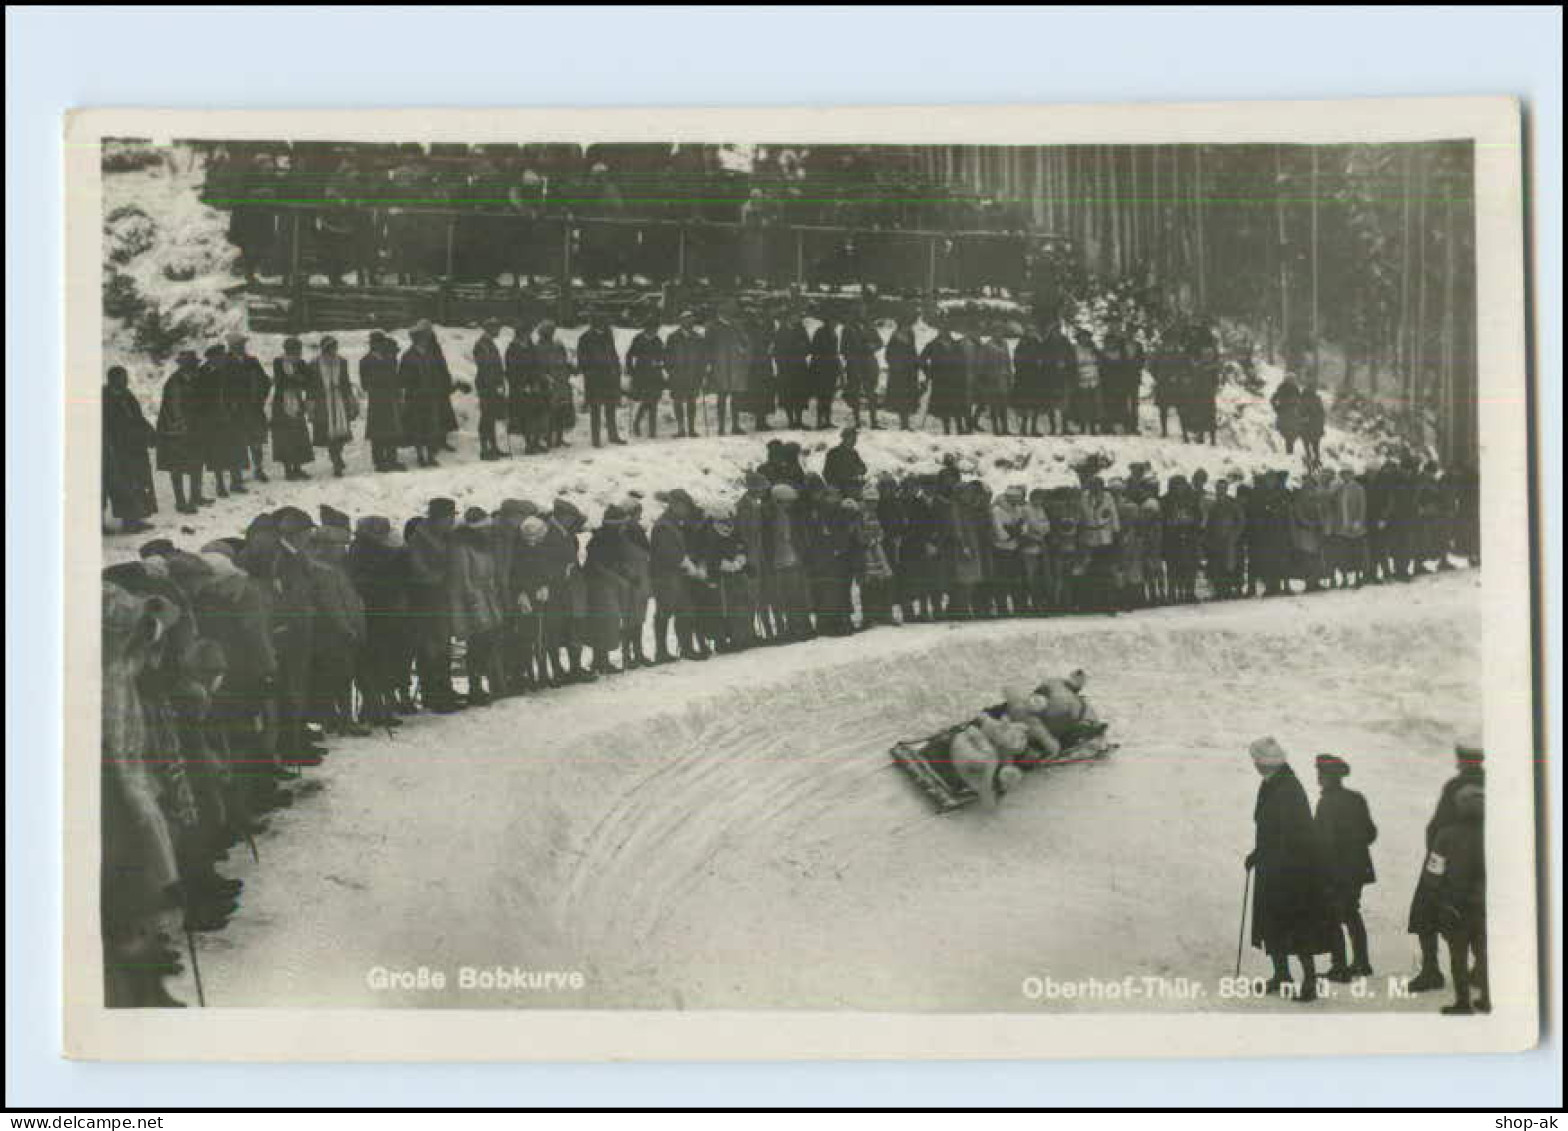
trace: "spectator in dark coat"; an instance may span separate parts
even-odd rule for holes
[[[783,321],[774,344],[775,365],[777,369],[781,400],[789,428],[804,428],[804,413],[811,394],[810,360],[811,340],[797,311]]]
[[[962,346],[954,336],[950,326],[944,324],[920,354],[920,365],[930,386],[929,410],[942,421],[944,435],[957,431],[961,434],[969,434],[969,393],[967,362]]]
[[[395,712],[396,693],[402,684],[401,670],[407,656],[407,561],[402,547],[396,543],[391,522],[382,516],[360,517],[348,554],[347,570],[362,602],[365,620],[365,638],[358,665],[360,687],[364,700],[363,721],[377,726],[394,727],[402,724]]]
[[[1419,972],[1406,986],[1412,992],[1423,992],[1444,988],[1445,982],[1439,964],[1438,940],[1443,929],[1442,894],[1435,877],[1441,873],[1441,862],[1434,875],[1432,855],[1436,849],[1440,835],[1460,819],[1456,801],[1458,793],[1467,786],[1484,787],[1484,752],[1478,745],[1459,744],[1455,750],[1457,772],[1444,786],[1433,814],[1426,827],[1425,844],[1426,851],[1409,912],[1407,930],[1418,937],[1421,963]]]
[[[244,459],[243,424],[243,407],[229,378],[229,360],[225,346],[213,345],[207,351],[196,377],[197,438],[203,449],[203,464],[213,472],[217,497],[227,497],[232,489],[234,493],[246,493],[240,469]]]
[[[752,345],[734,310],[724,310],[709,325],[705,338],[709,353],[708,362],[709,380],[717,399],[716,412],[719,435],[726,434],[727,423],[731,434],[743,434],[740,417],[751,377]]]
[[[1039,417],[1047,408],[1048,401],[1047,394],[1050,382],[1049,368],[1051,363],[1045,343],[1036,326],[1026,325],[1014,349],[1013,360],[1014,383],[1012,393],[1012,403],[1020,418],[1020,435],[1032,437],[1040,436]]]
[[[1104,419],[1107,427],[1118,427],[1130,436],[1138,433],[1138,405],[1143,366],[1143,356],[1136,343],[1125,335],[1113,333],[1107,336],[1102,359],[1102,382]]]
[[[127,371],[121,365],[109,368],[103,389],[102,422],[102,470],[104,494],[122,532],[129,533],[149,529],[145,519],[157,510],[149,448],[157,443],[157,433],[147,421],[140,404],[129,388]]]
[[[623,648],[622,662],[631,667],[633,659],[632,652],[625,648],[623,629],[624,612],[630,595],[633,565],[625,535],[628,516],[624,509],[613,504],[605,509],[600,526],[589,538],[585,553],[583,570],[586,592],[584,638],[592,652],[591,671],[597,675],[613,675],[620,671],[610,659],[610,652]]]
[[[665,511],[653,525],[650,536],[651,552],[650,570],[655,604],[654,627],[656,646],[654,664],[666,663],[677,657],[701,660],[708,658],[708,653],[697,640],[693,622],[694,609],[689,591],[690,582],[701,575],[701,568],[688,551],[686,527],[695,517],[695,506],[685,490],[676,489],[667,493]],[[673,624],[679,652],[673,655],[668,646],[669,632]]]
[[[1433,886],[1442,931],[1448,946],[1456,1001],[1442,1009],[1443,1014],[1458,1015],[1490,1011],[1486,919],[1486,884],[1483,786],[1469,782],[1454,792],[1454,819],[1435,836],[1429,855],[1429,871],[1436,870]]]
[[[697,436],[697,399],[703,395],[707,384],[710,353],[696,325],[695,315],[687,310],[680,315],[678,328],[670,335],[665,344],[667,369],[671,396],[674,403],[678,438]]]
[[[846,497],[858,498],[864,485],[867,469],[865,462],[856,449],[858,430],[850,426],[842,431],[840,444],[829,450],[825,455],[822,475],[825,482]]]
[[[445,410],[449,409],[453,382],[447,363],[437,343],[433,329],[428,322],[420,322],[411,332],[411,343],[400,359],[399,378],[403,392],[403,415],[406,438],[415,449],[419,467],[438,467],[436,453],[443,447],[446,431]]]
[[[1267,985],[1267,992],[1285,994],[1302,1003],[1316,1000],[1315,954],[1331,949],[1332,924],[1324,897],[1324,880],[1311,809],[1305,791],[1288,764],[1284,750],[1271,737],[1254,741],[1249,749],[1255,766],[1263,780],[1259,788],[1254,816],[1256,829],[1255,846],[1245,863],[1254,873],[1252,913],[1252,945],[1266,950],[1274,967]],[[1302,966],[1302,982],[1294,990],[1288,959],[1294,953]]]
[[[778,385],[774,354],[777,331],[776,319],[769,315],[763,315],[752,321],[746,331],[751,344],[750,363],[744,407],[753,417],[755,431],[767,431],[770,427],[770,417],[778,400]]]
[[[517,324],[505,353],[505,364],[508,394],[508,431],[525,437],[525,454],[534,454],[547,449],[549,430],[549,393],[540,368],[533,338],[534,325],[526,321]]]
[[[414,646],[421,696],[426,709],[447,714],[463,707],[451,684],[450,620],[451,536],[456,520],[456,505],[451,499],[437,498],[430,501],[425,517],[407,540],[409,624],[416,634]]]
[[[1076,358],[1073,346],[1062,331],[1059,323],[1053,323],[1047,330],[1044,337],[1044,348],[1046,357],[1045,376],[1042,398],[1047,427],[1054,434],[1065,433],[1065,409],[1068,393],[1074,381]]]
[[[369,352],[361,359],[359,369],[360,383],[367,396],[366,437],[371,446],[374,469],[379,472],[403,471],[405,467],[397,458],[397,450],[403,441],[402,400],[396,343],[380,330],[370,333]]]
[[[888,373],[885,406],[898,416],[900,428],[907,431],[911,426],[910,419],[919,407],[921,395],[920,364],[910,317],[904,314],[899,316],[897,324],[886,345],[884,353]]]
[[[1377,831],[1364,796],[1343,786],[1351,768],[1343,759],[1324,753],[1316,758],[1320,795],[1314,819],[1328,885],[1329,910],[1335,922],[1331,951],[1332,963],[1326,976],[1330,981],[1343,982],[1372,974],[1365,926],[1360,909],[1361,890],[1376,879],[1369,848],[1376,841]],[[1351,961],[1346,961],[1345,932],[1349,935]]]
[[[845,384],[845,398],[851,409],[855,428],[860,428],[862,406],[867,410],[871,429],[880,429],[877,413],[877,389],[879,374],[879,366],[876,355],[882,344],[879,333],[868,323],[863,315],[858,315],[845,323],[842,335],[842,349]]]
[[[1302,441],[1308,469],[1317,469],[1321,464],[1321,443],[1325,429],[1326,412],[1315,379],[1309,378],[1299,393],[1296,412],[1300,437]]]
[[[622,364],[607,317],[601,313],[594,313],[577,346],[577,362],[584,379],[585,398],[590,416],[591,441],[594,447],[603,446],[602,430],[607,429],[609,443],[626,444],[618,429],[618,416],[621,393]]]
[[[629,372],[632,398],[636,403],[631,429],[634,435],[642,435],[641,422],[647,421],[649,438],[657,439],[658,409],[667,382],[666,371],[666,349],[659,332],[659,323],[657,317],[650,317],[642,329],[631,342],[626,357],[626,367]]]
[[[484,321],[481,334],[474,344],[472,356],[475,364],[475,385],[480,411],[478,427],[481,459],[489,461],[501,458],[502,452],[497,439],[497,429],[506,425],[507,398],[506,367],[496,339],[501,327],[500,319],[489,318]]]
[[[202,451],[197,435],[198,422],[196,377],[199,363],[193,350],[183,350],[178,354],[176,369],[164,383],[156,426],[158,453],[158,468],[169,474],[178,513],[191,514],[208,501],[202,495]],[[189,482],[189,494],[184,485]]]
[[[837,337],[832,319],[826,316],[810,340],[809,382],[811,397],[815,405],[816,429],[825,429],[831,426],[831,413],[842,371],[842,365]]]
[[[1301,389],[1294,374],[1287,372],[1270,399],[1276,415],[1276,427],[1284,441],[1286,454],[1292,454],[1296,440],[1302,436]]]
[[[284,353],[274,363],[271,417],[273,458],[285,467],[285,479],[298,480],[310,477],[303,467],[313,461],[313,448],[309,431],[311,383],[308,365],[302,355],[302,343],[292,336],[283,342]]]
[[[247,338],[236,332],[227,335],[228,361],[227,377],[237,418],[237,427],[242,447],[248,451],[250,468],[258,482],[268,482],[264,467],[263,447],[267,440],[268,424],[266,409],[271,383],[261,362],[247,351]]]

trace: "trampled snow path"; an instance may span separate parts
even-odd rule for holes
[[[1304,1008],[1218,1001],[1218,980],[1231,972],[1256,779],[1244,747],[1261,733],[1279,737],[1313,796],[1312,754],[1329,749],[1348,758],[1381,832],[1373,853],[1381,879],[1364,896],[1378,978],[1370,998],[1310,1008],[1436,1008],[1431,999],[1389,1000],[1380,976],[1411,971],[1414,943],[1402,930],[1427,815],[1451,767],[1451,741],[1477,724],[1479,574],[1464,571],[1403,586],[1092,618],[899,628],[645,671],[445,718],[414,718],[396,736],[344,741],[308,779],[311,792],[271,818],[258,866],[236,851],[227,870],[247,880],[241,908],[227,930],[200,938],[208,1002],[220,1006],[845,1007],[868,1009]],[[893,741],[932,731],[995,699],[1000,683],[1081,666],[1090,673],[1090,693],[1122,747],[1109,761],[1033,773],[999,810],[937,815],[887,759]],[[1128,977],[1193,978],[1209,997],[1041,1004],[1026,997],[1023,980]],[[456,983],[461,966],[582,972],[582,990],[463,991]],[[413,971],[445,971],[446,990],[374,990],[375,968]],[[1249,949],[1245,970],[1265,974],[1266,959]]]

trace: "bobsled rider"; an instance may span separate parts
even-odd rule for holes
[[[1076,670],[1067,676],[1047,678],[1030,693],[1015,685],[1004,687],[1004,702],[997,715],[1023,727],[1028,737],[1028,751],[1017,760],[1026,765],[1058,757],[1064,749],[1102,725],[1082,692],[1088,676],[1081,670]]]
[[[994,807],[1008,790],[1020,780],[1023,772],[1013,763],[1027,752],[1030,744],[1028,731],[1024,725],[1006,718],[999,718],[982,711],[974,720],[952,737],[950,755],[953,767],[958,776],[975,791],[987,806]]]

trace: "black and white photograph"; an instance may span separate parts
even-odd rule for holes
[[[526,1019],[531,1036],[491,1055],[548,1058],[596,1039],[617,1056],[683,1056],[669,1018],[707,1018],[702,1055],[813,1055],[795,1023],[844,1024],[849,1055],[918,1054],[925,1031],[1032,1055],[1165,1055],[1211,1042],[1238,1051],[1508,1051],[1534,1045],[1537,1024],[1535,787],[1519,109],[1507,98],[1346,103],[799,113],[87,111],[68,124],[69,166],[97,186],[71,212],[67,523],[76,538],[67,610],[67,773],[67,1030],[74,1056],[215,1056],[226,1039],[285,1058],[375,1055],[377,1033],[450,1033],[478,1012]],[[278,1014],[271,1044],[222,1020]],[[352,1010],[368,1045],[310,1020]],[[722,1019],[754,1023],[724,1048]]]

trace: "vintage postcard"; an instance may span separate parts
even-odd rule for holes
[[[1538,1032],[1537,742],[1521,118],[1512,99],[1473,98],[1243,104],[759,110],[78,111],[67,120],[65,1054],[80,1058],[337,1060],[1107,1057],[1509,1051],[1533,1046]]]

